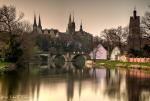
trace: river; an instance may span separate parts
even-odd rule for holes
[[[0,101],[150,101],[150,73],[141,70],[113,69],[91,69],[87,70],[80,70],[69,73],[60,73],[56,74],[44,73],[36,75],[28,75],[20,76],[22,77],[13,74],[5,75],[0,77]]]

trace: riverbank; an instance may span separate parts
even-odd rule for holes
[[[144,63],[130,62],[125,62],[117,61],[103,60],[98,60],[95,62],[95,66],[98,68],[102,66],[103,66],[107,68],[114,68],[118,67],[129,68],[144,69],[146,69],[150,70],[150,63]]]
[[[0,61],[0,72],[3,72],[7,70],[7,69],[12,63]]]

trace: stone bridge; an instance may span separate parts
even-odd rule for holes
[[[75,65],[78,67],[81,67],[77,65],[84,65],[86,60],[87,60],[91,59],[89,55],[90,54],[88,54],[81,52],[75,52],[73,53],[58,54],[54,54],[44,53],[39,54],[41,58],[42,56],[47,57],[47,61],[48,67],[59,67],[64,68],[68,67],[69,64],[69,68],[74,68],[74,64]]]

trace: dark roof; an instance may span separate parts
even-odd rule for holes
[[[44,29],[43,28],[42,33],[46,30],[47,30],[49,34],[50,32],[51,31],[53,30],[55,34],[56,33],[59,32],[58,29]]]

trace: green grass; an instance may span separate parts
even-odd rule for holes
[[[11,63],[7,62],[0,61],[0,72],[5,71],[5,67],[6,67]]]
[[[130,62],[126,62],[116,61],[102,60],[98,60],[97,62],[96,60],[96,65],[99,66],[103,65],[104,66],[110,68],[114,68],[118,66],[116,65],[122,65],[122,67],[126,67],[129,68],[133,66],[134,65],[140,66],[140,68],[142,68],[147,67],[145,68],[150,68],[150,63],[142,63]]]

